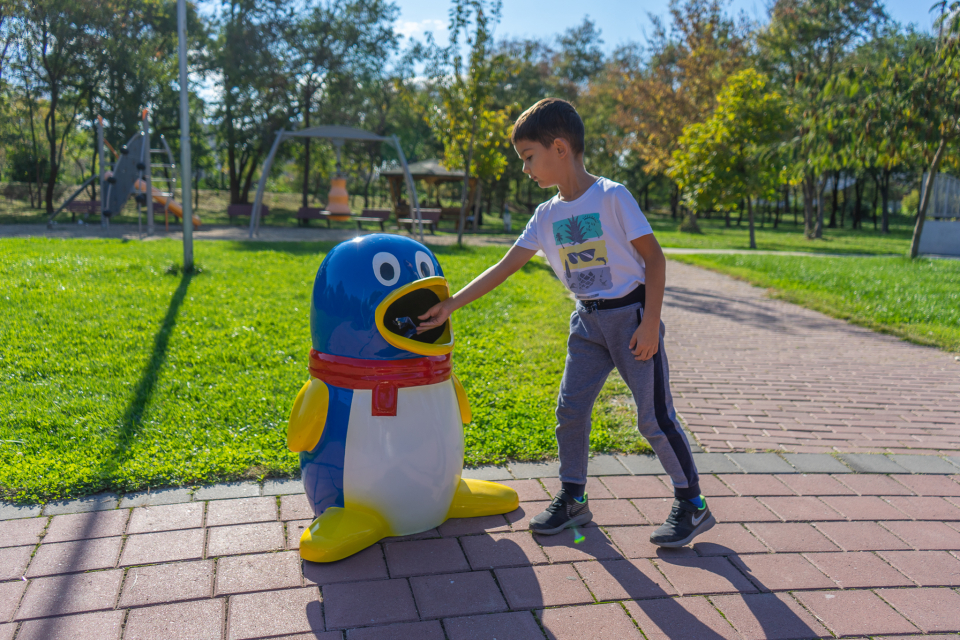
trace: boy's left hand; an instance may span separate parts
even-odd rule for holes
[[[645,361],[650,359],[658,352],[659,344],[659,323],[647,322],[645,316],[631,338],[629,346],[631,352],[637,361]]]

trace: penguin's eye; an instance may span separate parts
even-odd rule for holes
[[[386,252],[380,252],[374,256],[372,264],[374,273],[379,282],[386,286],[392,286],[399,280],[400,274],[400,265],[398,260],[393,254]]]
[[[434,276],[435,272],[433,262],[425,252],[421,251],[417,251],[415,255],[415,261],[417,269],[421,276],[425,278]]]

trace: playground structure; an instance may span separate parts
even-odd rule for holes
[[[924,223],[919,243],[919,253],[925,255],[960,256],[960,179],[941,173],[934,177],[927,213],[927,218]],[[926,189],[927,174],[924,174],[922,183]]]
[[[145,205],[147,220],[147,234],[153,234],[155,205],[162,207],[167,227],[169,226],[169,213],[182,222],[183,208],[174,198],[178,172],[171,150],[164,136],[160,134],[159,139],[162,148],[152,149],[148,117],[148,111],[144,109],[141,115],[141,130],[135,134],[117,151],[104,138],[102,117],[98,118],[97,141],[100,166],[100,173],[89,178],[57,209],[47,222],[47,227],[52,228],[59,213],[65,209],[73,209],[75,200],[95,179],[99,178],[101,200],[89,202],[90,207],[99,209],[101,216],[101,226],[108,227],[110,218],[120,212],[133,194],[137,204],[138,226],[141,222],[141,205]],[[105,159],[105,145],[114,155],[115,161],[109,170]],[[159,190],[154,188],[153,182],[164,183],[165,189]],[[153,176],[153,169],[163,169],[163,176]],[[193,214],[192,219],[194,226],[199,226],[202,222]],[[153,155],[161,155],[161,162],[153,162]]]
[[[337,160],[336,165],[336,175],[331,181],[331,188],[326,217],[332,220],[349,220],[358,218],[350,213],[348,195],[346,191],[346,178],[341,172],[340,154],[342,146],[347,140],[384,142],[390,144],[396,149],[412,202],[415,215],[410,218],[416,221],[420,240],[423,241],[423,221],[414,182],[403,151],[396,136],[385,137],[352,127],[332,125],[323,125],[297,131],[279,130],[262,168],[255,199],[251,214],[249,236],[252,240],[259,231],[260,215],[266,182],[275,156],[280,144],[286,139],[295,138],[322,138],[331,140],[335,148]]]

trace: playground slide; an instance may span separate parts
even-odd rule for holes
[[[174,214],[178,219],[182,219],[182,208],[180,204],[174,200],[170,194],[163,193],[155,189],[153,191],[153,199],[155,203],[166,208],[169,212]],[[146,183],[138,178],[134,184],[135,190],[139,193],[146,193]],[[195,228],[201,226],[201,221],[196,214],[192,215],[193,225]]]

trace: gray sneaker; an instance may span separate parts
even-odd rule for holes
[[[717,523],[704,499],[704,509],[699,509],[692,503],[686,500],[675,499],[671,512],[664,524],[651,534],[650,542],[658,546],[671,548],[684,546],[690,542],[697,536],[713,527]]]
[[[582,503],[578,502],[568,494],[565,490],[561,489],[550,505],[542,512],[531,519],[529,527],[531,531],[545,535],[551,535],[559,533],[566,528],[585,525],[592,520],[592,514],[589,509],[586,494]]]

